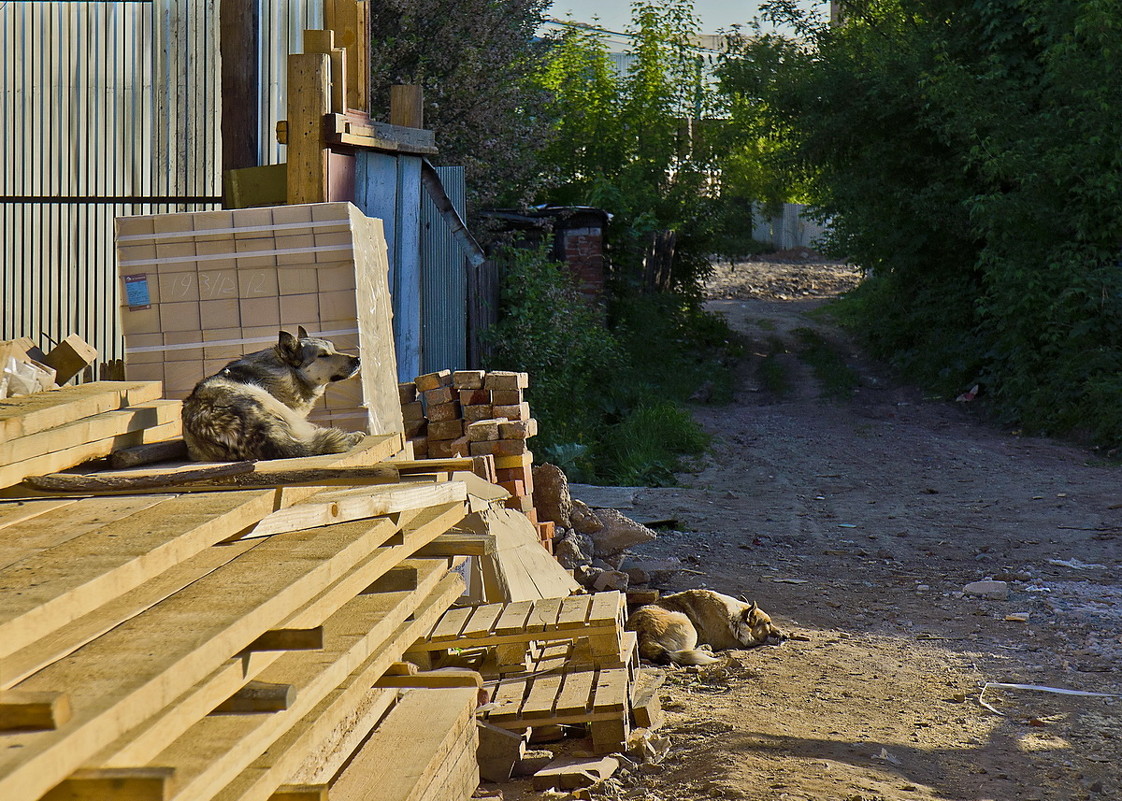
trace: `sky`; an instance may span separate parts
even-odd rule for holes
[[[547,15],[563,20],[570,16],[578,22],[592,22],[594,16],[598,16],[600,25],[611,30],[620,31],[630,21],[631,0],[555,0]],[[712,34],[723,28],[727,28],[734,24],[747,24],[758,12],[758,0],[695,0],[695,11],[701,22],[701,34]]]

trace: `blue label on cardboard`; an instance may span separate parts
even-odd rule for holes
[[[127,305],[132,309],[148,308],[151,304],[147,274],[124,276]]]

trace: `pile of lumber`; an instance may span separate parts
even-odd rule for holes
[[[53,471],[114,449],[121,439],[169,425],[134,413],[135,408],[162,408],[149,383],[90,384],[4,402],[0,416],[3,447],[49,433],[55,455],[1,462],[9,485],[0,501],[0,798],[22,801],[88,798],[171,799],[467,799],[477,784],[475,715],[481,678],[476,673],[431,677],[403,663],[403,655],[436,624],[463,592],[464,582],[447,557],[421,557],[422,550],[462,520],[467,510],[466,485],[436,467],[390,460],[404,447],[400,434],[373,435],[348,454],[254,463],[164,463],[127,469]],[[98,419],[146,421],[115,435],[88,426]],[[78,444],[83,437],[103,444],[91,452]]]
[[[496,482],[511,494],[505,506],[522,512],[536,527],[543,546],[552,553],[554,523],[539,521],[533,502],[532,454],[527,441],[538,433],[538,424],[531,414],[523,392],[528,386],[528,375],[523,372],[468,370],[455,371],[444,370],[416,377],[414,381],[398,384],[406,435],[417,457],[493,456],[496,470]]]
[[[159,382],[141,381],[137,382],[97,382],[0,400],[0,487],[10,486],[28,477],[65,469],[89,460],[106,456],[120,449],[177,438],[181,434],[180,401],[163,399]]]

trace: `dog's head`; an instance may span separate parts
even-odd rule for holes
[[[774,625],[770,617],[754,602],[748,602],[742,611],[736,627],[736,636],[740,643],[746,647],[752,647],[762,645],[777,645],[784,640],[785,636],[779,627]]]
[[[333,382],[345,380],[357,374],[361,365],[358,357],[338,352],[331,341],[309,336],[304,327],[300,325],[297,338],[286,331],[280,331],[278,344],[276,350],[280,359],[298,372],[308,384],[315,386],[323,386]]]

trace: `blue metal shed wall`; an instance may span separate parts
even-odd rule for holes
[[[429,196],[425,193],[422,198],[421,217],[421,262],[422,372],[427,373],[443,369],[460,370],[467,368],[467,276],[465,255]],[[461,217],[465,217],[466,191],[464,167],[437,167],[437,171],[446,193]]]

